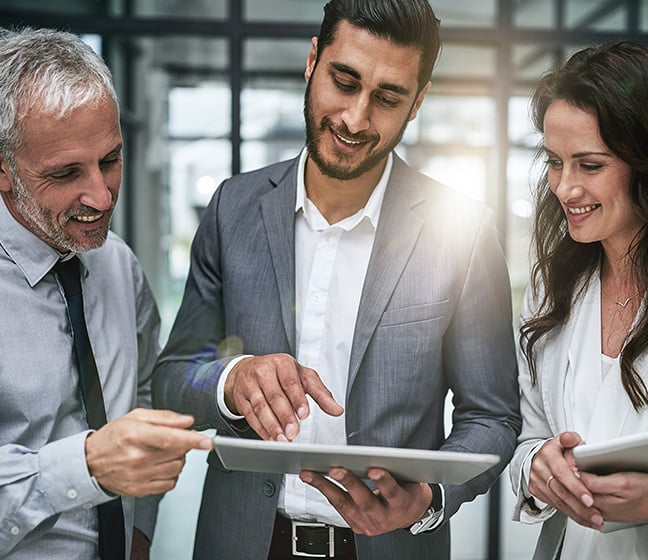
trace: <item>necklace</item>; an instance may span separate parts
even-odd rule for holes
[[[632,295],[628,297],[623,301],[621,301],[612,297],[607,294],[601,289],[602,294],[617,305],[618,306],[622,308],[626,308],[630,301],[634,299],[639,293],[638,289],[633,295]]]

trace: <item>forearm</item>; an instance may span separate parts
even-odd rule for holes
[[[7,553],[44,521],[60,513],[80,507],[91,507],[108,501],[111,497],[104,493],[98,484],[90,475],[86,466],[84,448],[87,431],[48,444],[36,452],[17,445],[7,445],[0,448],[0,557]]]

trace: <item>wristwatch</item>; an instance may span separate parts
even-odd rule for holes
[[[434,529],[442,522],[444,513],[444,494],[443,487],[439,484],[435,483],[430,485],[433,494],[432,503],[422,518],[411,526],[409,530],[412,535],[416,535]]]

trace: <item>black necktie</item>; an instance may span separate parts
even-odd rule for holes
[[[106,424],[106,415],[101,386],[84,319],[83,301],[80,277],[79,261],[76,256],[66,261],[59,261],[54,268],[60,280],[64,290],[74,337],[74,351],[80,379],[80,385],[89,427],[96,430]],[[99,528],[99,555],[104,560],[123,560],[125,552],[125,541],[124,522],[121,497],[98,506]]]

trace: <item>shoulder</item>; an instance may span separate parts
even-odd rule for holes
[[[246,193],[257,193],[270,190],[285,179],[289,177],[292,173],[296,174],[298,163],[298,158],[290,160],[283,161],[271,165],[251,171],[238,174],[222,182],[218,190],[224,193],[229,193],[235,190],[244,197]]]
[[[399,157],[395,156],[390,184],[400,195],[410,197],[414,211],[420,213],[424,218],[438,220],[447,227],[471,229],[471,226],[478,226],[485,217],[494,221],[494,213],[490,207],[482,201],[472,197],[433,178],[411,167]]]
[[[143,272],[140,263],[132,250],[124,240],[115,233],[110,231],[105,242],[101,247],[89,251],[83,254],[81,258],[85,265],[90,269],[99,269],[103,277],[116,277],[128,275],[134,280],[139,282],[143,276]]]

